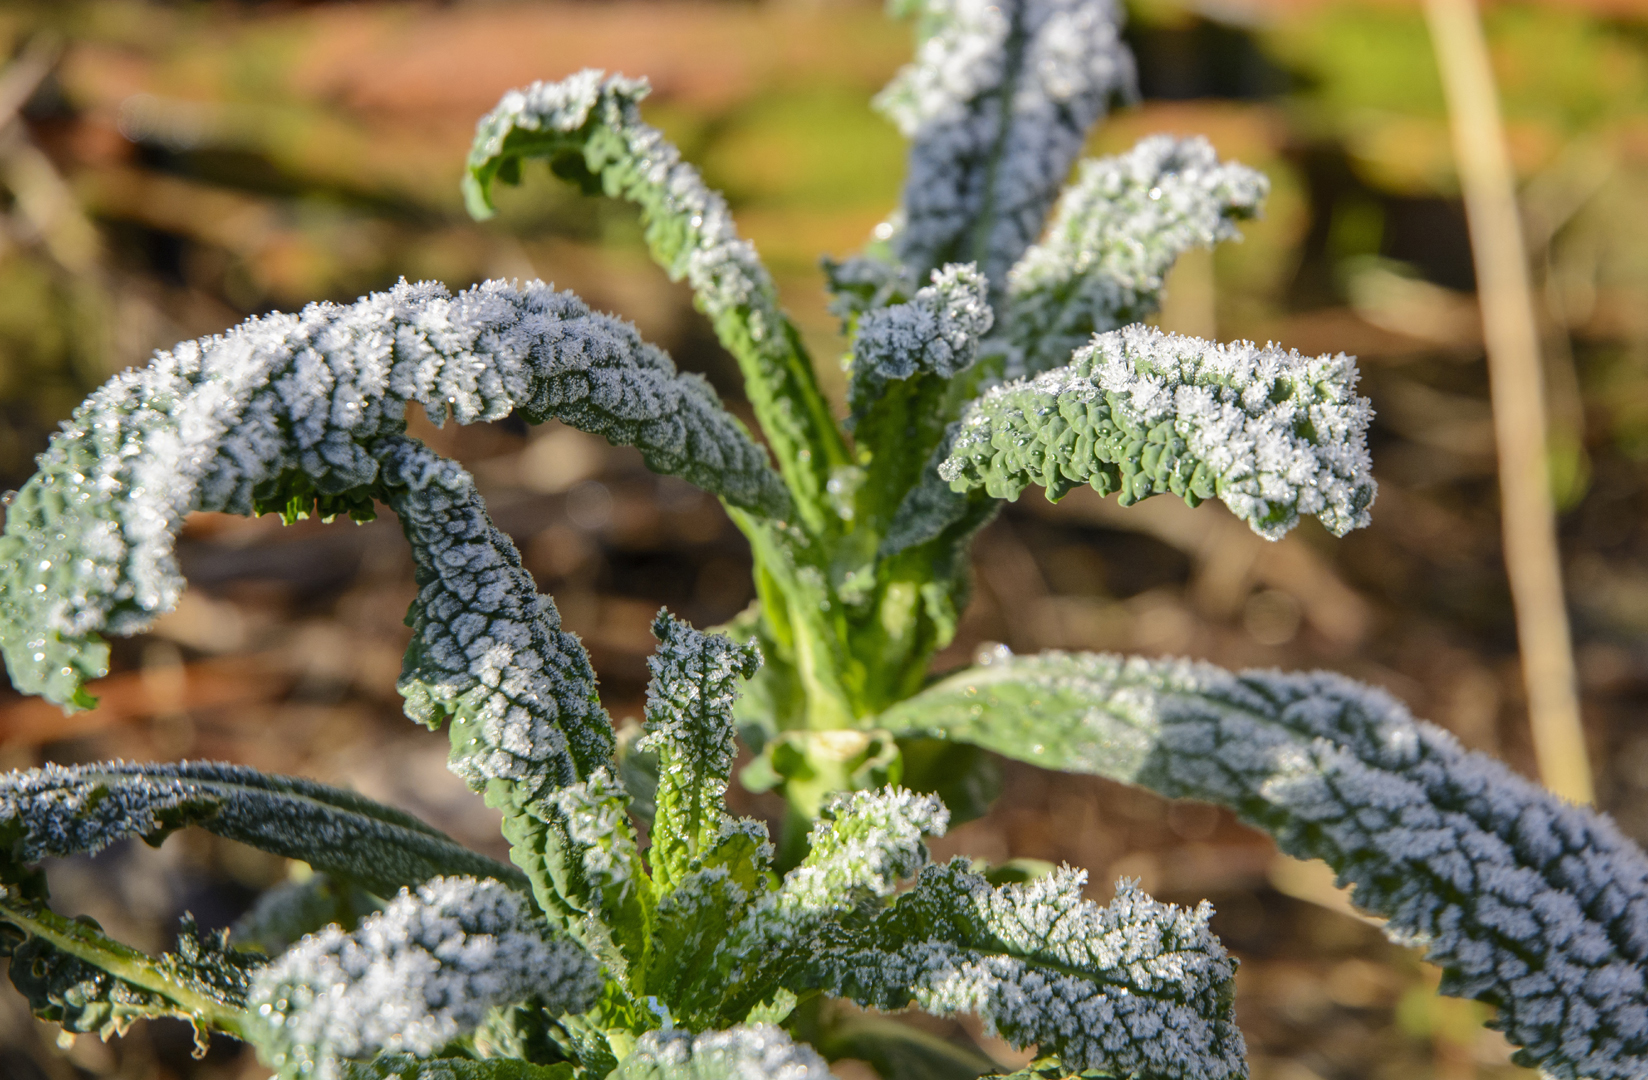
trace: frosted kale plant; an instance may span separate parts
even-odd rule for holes
[[[823,1077],[825,1054],[871,1060],[888,1076],[971,1077],[992,1064],[875,1017],[821,1031],[819,998],[982,1016],[992,1030],[1043,1055],[1021,1080],[1083,1072],[1157,1080],[1243,1076],[1228,957],[1207,929],[1208,910],[1163,906],[1124,881],[1107,908],[1082,900],[1083,875],[1068,867],[1031,881],[963,863],[928,865],[922,838],[983,807],[985,751],[1227,805],[1293,854],[1327,860],[1362,905],[1444,968],[1443,991],[1487,1001],[1524,1061],[1562,1079],[1648,1076],[1648,860],[1603,817],[1559,802],[1368,689],[1341,679],[1074,654],[996,655],[935,682],[927,669],[967,603],[969,541],[1002,503],[1035,484],[1054,500],[1083,483],[1126,504],[1159,494],[1219,501],[1269,539],[1313,515],[1337,535],[1366,523],[1374,495],[1352,360],[1166,335],[1144,325],[1179,254],[1226,239],[1261,206],[1267,181],[1195,139],[1147,138],[1125,155],[1077,163],[1088,130],[1133,84],[1109,0],[906,0],[918,53],[877,104],[912,140],[905,197],[862,253],[824,265],[849,353],[850,388],[839,420],[753,246],[739,237],[727,204],[639,113],[646,83],[593,71],[510,93],[480,124],[464,184],[471,212],[490,215],[493,189],[536,161],[586,191],[638,204],[652,255],[692,292],[741,370],[762,442],[628,324],[541,284],[417,285],[252,320],[113,379],[74,414],[9,509],[0,549],[0,649],[16,686],[74,708],[108,664],[103,635],[142,631],[183,589],[172,545],[191,511],[399,517],[413,547],[420,583],[400,688],[412,719],[450,732],[452,768],[502,813],[513,865],[495,864],[398,812],[310,782],[210,764],[49,767],[0,780],[0,912],[12,978],[40,1015],[75,1031],[118,1032],[137,1017],[173,1016],[250,1041],[286,1078]],[[488,517],[469,474],[404,433],[411,403],[441,420],[556,419],[639,449],[649,466],[712,491],[751,543],[759,602],[718,637],[661,617],[644,736],[620,755],[586,654]],[[146,957],[51,909],[39,861],[197,826],[315,866],[315,879],[268,894],[228,936],[184,925],[174,953]],[[724,810],[736,729],[758,755],[741,780],[782,793],[791,811],[779,838]]]

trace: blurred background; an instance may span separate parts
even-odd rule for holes
[[[484,227],[465,218],[456,186],[475,120],[509,87],[595,65],[653,79],[646,112],[726,196],[771,268],[836,400],[844,387],[816,258],[853,252],[897,199],[905,147],[867,102],[910,53],[910,32],[866,0],[734,2],[211,4],[7,0],[0,12],[0,282],[0,489],[19,487],[53,428],[95,384],[177,341],[316,299],[348,300],[405,276],[463,286],[490,277],[541,277],[627,317],[740,408],[736,372],[689,301],[646,257],[632,209],[579,196],[536,169]],[[1420,7],[1401,0],[1132,0],[1128,31],[1145,98],[1095,132],[1091,153],[1122,151],[1147,132],[1198,133],[1272,179],[1269,207],[1240,242],[1182,260],[1159,321],[1182,332],[1357,354],[1377,415],[1371,443],[1380,490],[1372,527],[1337,541],[1309,522],[1277,545],[1258,540],[1214,503],[1192,512],[1165,497],[1125,510],[1080,491],[1054,507],[1030,491],[978,539],[976,600],[940,667],[961,665],[983,643],[1188,655],[1231,666],[1328,667],[1381,686],[1470,745],[1533,773],[1500,527],[1482,332],[1440,81]],[[1648,833],[1648,75],[1648,6],[1631,0],[1529,0],[1488,5],[1485,19],[1518,174],[1544,354],[1563,557],[1597,799],[1634,838]],[[116,642],[99,709],[71,717],[0,688],[0,766],[107,759],[222,758],[339,783],[416,812],[474,846],[503,855],[493,816],[444,769],[445,738],[406,722],[394,689],[413,589],[410,555],[392,518],[359,527],[197,516],[179,547],[191,591],[147,636]],[[1522,1077],[1477,1005],[1435,998],[1436,973],[1351,913],[1325,874],[1285,859],[1222,811],[1012,765],[996,809],[936,844],[937,853],[1064,860],[1089,869],[1096,900],[1123,874],[1170,901],[1214,900],[1215,928],[1242,961],[1237,1008],[1259,1080]],[[664,603],[702,627],[726,620],[751,601],[748,550],[712,498],[643,470],[637,455],[557,425],[436,430],[415,416],[414,431],[476,473],[494,515],[591,651],[614,717],[640,715],[651,615]],[[193,832],[52,867],[54,896],[135,946],[167,948],[178,913],[223,927],[290,867],[248,849]],[[109,1045],[32,1021],[10,984],[0,987],[0,1075],[12,1080],[247,1078],[268,1074],[227,1038],[198,1061],[182,1024],[142,1024]],[[942,1034],[983,1039],[975,1027],[931,1023]]]

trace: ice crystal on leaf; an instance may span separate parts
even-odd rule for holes
[[[753,1024],[696,1035],[679,1029],[645,1034],[616,1074],[617,1080],[834,1080],[824,1060],[810,1047],[795,1044],[787,1033],[769,1024]]]
[[[1005,378],[1019,379],[1063,364],[1094,334],[1139,321],[1159,308],[1164,278],[1179,256],[1194,246],[1208,247],[1238,235],[1234,221],[1256,215],[1270,185],[1263,175],[1236,163],[1221,163],[1205,138],[1147,137],[1126,154],[1083,162],[1076,180],[1062,197],[1044,240],[1030,248],[1008,274],[1006,310],[997,337],[1006,354]]]
[[[950,814],[937,796],[916,794],[901,788],[839,795],[828,804],[809,837],[809,854],[800,866],[787,875],[775,899],[780,911],[800,915],[831,911],[848,911],[868,901],[886,899],[900,881],[916,873],[927,859],[923,835],[943,836]]]
[[[1132,94],[1135,68],[1119,34],[1120,14],[1111,0],[905,0],[891,6],[917,18],[917,56],[876,99],[876,104],[912,142],[901,212],[891,244],[899,259],[919,275],[946,263],[972,261],[998,290],[1008,270],[1037,236],[1089,130],[1115,96]]]
[[[1305,514],[1315,516],[1336,535],[1367,524],[1375,490],[1364,440],[1371,413],[1368,401],[1355,395],[1355,363],[1343,354],[1308,357],[1270,345],[1262,349],[1246,342],[1221,345],[1137,325],[1099,335],[1066,366],[988,391],[966,411],[938,473],[958,491],[982,487],[993,497],[1013,499],[1027,484],[1042,484],[1053,501],[1086,482],[1101,494],[1119,492],[1123,506],[1154,494],[1173,492],[1192,504],[1216,496],[1263,537],[1280,538]]]
[[[334,926],[307,937],[256,974],[249,1002],[264,1033],[259,1047],[282,1076],[328,1080],[346,1075],[339,1067],[343,1059],[371,1055],[379,1050],[404,1051],[423,1057],[478,1025],[490,1009],[534,997],[552,1015],[582,1012],[592,1004],[600,983],[597,965],[577,944],[554,935],[519,894],[493,883],[467,878],[438,878],[411,892],[406,890],[349,934]]]
[[[437,284],[401,285],[346,306],[314,303],[298,314],[256,317],[221,335],[180,344],[147,366],[115,377],[75,412],[10,507],[0,548],[0,645],[15,683],[57,701],[86,703],[80,684],[104,672],[107,651],[97,634],[132,634],[173,606],[183,586],[172,548],[186,514],[205,509],[243,514],[269,510],[369,513],[380,466],[370,447],[374,440],[400,432],[408,403],[420,402],[438,422],[449,416],[461,422],[501,418],[515,411],[534,422],[555,417],[640,448],[654,469],[678,474],[759,513],[783,513],[785,495],[764,454],[697,376],[677,374],[665,354],[641,341],[632,326],[538,282],[521,287],[492,281],[454,296]]]
[[[1046,653],[1022,658],[1005,654],[934,685],[882,717],[895,732],[944,734],[1015,756],[1151,787],[1162,794],[1221,803],[1275,836],[1283,851],[1334,866],[1357,906],[1390,919],[1386,932],[1400,942],[1421,945],[1444,971],[1443,992],[1485,1001],[1499,1009],[1495,1023],[1521,1050],[1519,1060],[1565,1080],[1625,1080],[1648,1071],[1648,859],[1605,817],[1561,801],[1487,756],[1463,750],[1448,732],[1416,720],[1390,696],[1333,674],[1232,673],[1204,664],[1131,660],[1099,655]]]

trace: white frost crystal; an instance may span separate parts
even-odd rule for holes
[[[787,1033],[769,1024],[752,1024],[695,1035],[678,1029],[649,1032],[640,1038],[633,1053],[621,1064],[615,1076],[620,1080],[834,1080],[824,1060],[810,1046],[795,1044]]]
[[[1094,334],[1139,321],[1159,308],[1164,278],[1179,256],[1192,247],[1209,247],[1238,235],[1234,220],[1255,216],[1270,186],[1263,174],[1235,163],[1221,163],[1206,138],[1147,137],[1126,154],[1083,162],[1078,178],[1062,196],[1045,239],[1029,249],[1008,274],[1008,296],[999,336],[1007,348],[1006,379],[1022,378],[1062,364]]]
[[[1007,654],[935,685],[881,717],[883,724],[900,733],[938,733],[1025,758],[1028,743],[1049,747],[1062,767],[1147,786],[1167,796],[1219,802],[1275,836],[1281,849],[1300,858],[1320,858],[1336,869],[1358,906],[1390,919],[1386,932],[1399,942],[1428,947],[1428,958],[1444,968],[1443,992],[1488,1002],[1499,1010],[1494,1022],[1521,1051],[1517,1060],[1565,1080],[1638,1080],[1648,1074],[1648,859],[1607,817],[1563,802],[1485,755],[1464,751],[1448,732],[1417,721],[1390,696],[1334,674],[1230,673],[1208,665],[1046,652],[1021,658]]]
[[[1066,366],[990,390],[966,410],[939,473],[957,491],[983,487],[991,496],[1013,499],[1031,482],[1044,485],[1051,500],[1086,482],[1103,494],[1119,490],[1123,504],[1169,490],[1193,503],[1215,495],[1259,534],[1275,540],[1294,526],[1301,515],[1314,515],[1337,536],[1367,524],[1375,490],[1365,438],[1372,412],[1368,400],[1355,395],[1355,362],[1344,354],[1309,357],[1273,345],[1260,348],[1248,342],[1218,344],[1136,325],[1099,335]]]
[[[10,507],[0,549],[0,645],[16,684],[60,702],[74,700],[84,679],[100,674],[106,654],[95,633],[133,634],[174,605],[183,585],[172,551],[183,517],[195,509],[245,514],[307,494],[367,507],[379,466],[366,444],[400,430],[408,403],[420,402],[437,422],[500,419],[515,410],[533,422],[554,417],[640,448],[654,469],[681,475],[757,513],[780,513],[788,500],[764,453],[698,377],[678,374],[664,353],[643,342],[632,327],[538,281],[519,287],[495,280],[453,296],[438,283],[403,284],[348,305],[313,303],[300,313],[256,317],[221,335],[180,344],[145,367],[124,372],[90,396],[53,440],[36,474]]]
[[[914,0],[895,6],[917,17],[921,39],[916,57],[877,98],[876,105],[912,140],[900,231],[893,238],[894,251],[920,275],[947,262],[973,260],[997,290],[1004,283],[1006,271],[1041,232],[1047,214],[1091,126],[1101,117],[1111,97],[1132,93],[1135,67],[1119,35],[1120,14],[1112,0]]]
[[[535,997],[553,1014],[582,1012],[592,1004],[601,983],[597,964],[587,953],[567,939],[554,937],[520,895],[495,883],[468,878],[436,878],[412,893],[404,890],[381,912],[368,917],[350,934],[334,926],[308,936],[255,975],[248,1009],[266,1036],[259,1043],[270,1065],[288,1076],[328,1080],[342,1076],[341,1061],[385,1051],[408,1051],[423,1058],[478,1025],[490,1009]]]

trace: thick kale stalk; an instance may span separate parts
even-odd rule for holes
[[[1466,752],[1444,730],[1419,722],[1387,695],[1332,674],[1230,673],[1206,665],[1060,653],[1015,657],[1004,653],[930,688],[881,717],[892,729],[966,740],[1017,758],[1142,785],[1166,795],[1219,802],[1273,835],[1284,852],[1334,866],[1359,907],[1390,919],[1386,932],[1397,941],[1428,948],[1428,958],[1444,968],[1443,992],[1486,1001],[1500,1010],[1494,1023],[1519,1047],[1518,1061],[1567,1080],[1623,1080],[1648,1073],[1648,861],[1606,818],[1560,800],[1484,755]]]

